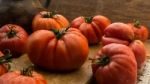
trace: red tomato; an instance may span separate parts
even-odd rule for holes
[[[144,43],[139,40],[136,40],[132,42],[132,44],[131,42],[129,46],[132,50],[133,51],[137,62],[138,68],[139,69],[145,64],[146,60],[146,52],[145,45],[143,44]]]
[[[25,48],[28,37],[28,35],[25,30],[21,27],[17,25],[13,24],[9,24],[2,26],[0,29],[0,50],[2,50],[9,49],[11,52],[13,56],[13,57],[17,57],[24,53],[25,52]]]
[[[101,15],[97,15],[93,17],[79,17],[74,19],[71,24],[72,27],[77,28],[81,31],[84,36],[88,39],[88,43],[92,45],[92,44],[96,44],[100,42],[101,40],[101,38],[103,34],[104,30],[111,22],[107,17]]]
[[[81,67],[81,66],[85,61],[88,55],[89,49],[87,39],[82,35],[80,31],[74,28],[70,28],[67,30],[62,30],[53,32],[48,30],[42,30],[36,31],[32,34],[31,35],[28,40],[27,45],[27,53],[30,59],[35,65],[39,66],[48,70],[65,71],[77,69]]]
[[[42,75],[37,73],[34,71],[30,72],[30,71],[25,70],[23,71],[15,71],[9,72],[5,74],[0,77],[0,84],[47,84],[46,80],[44,79]]]
[[[128,46],[121,44],[112,43],[107,45],[106,45],[101,48],[95,56],[92,63],[92,68],[94,76],[95,80],[96,78],[97,84],[136,84],[137,76],[137,64],[135,58],[135,57],[132,51]]]
[[[106,45],[107,44],[112,43],[116,43],[123,44],[127,45],[134,40],[134,33],[131,27],[124,23],[118,22],[117,22],[110,24],[104,31],[104,35],[102,39],[102,44]]]
[[[64,16],[60,14],[56,14],[52,12],[44,11],[41,12],[36,15],[35,16],[32,23],[32,30],[34,31],[44,29],[48,30],[51,29],[58,29],[65,28],[69,26],[69,22]]]
[[[143,41],[144,43],[148,38],[148,33],[149,35],[148,28],[146,26],[142,25],[141,24],[137,19],[134,23],[128,23],[129,26],[132,27],[132,28],[134,32],[134,36],[135,34],[134,39]]]

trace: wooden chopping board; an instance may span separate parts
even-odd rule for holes
[[[87,60],[81,68],[75,71],[67,73],[56,73],[45,71],[41,69],[35,69],[38,73],[43,74],[43,75],[46,79],[48,83],[49,84],[89,84],[90,81],[92,76],[91,61],[92,60],[87,59]],[[25,54],[19,58],[13,60],[12,64],[11,62],[12,68],[12,70],[18,70],[24,68],[22,67],[27,67],[27,66],[32,64],[29,60],[26,54]],[[140,80],[138,83],[139,84],[150,84],[149,82],[150,76],[149,72],[150,68],[150,60],[148,60],[145,67],[143,74],[144,75],[140,77],[141,82]],[[92,46],[90,47],[89,58],[94,56],[95,53],[100,49],[100,45],[95,45],[97,46]],[[150,40],[145,43],[145,44],[147,51],[147,56],[150,56]]]

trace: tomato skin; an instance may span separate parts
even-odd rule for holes
[[[27,53],[31,61],[36,65],[48,70],[61,71],[68,71],[80,68],[87,58],[89,50],[87,39],[82,35],[80,31],[74,28],[69,28],[65,33],[63,36],[58,39],[57,39],[55,34],[51,31],[45,30],[41,30],[37,31],[32,34],[31,35],[28,40],[27,45]]]
[[[95,80],[96,78],[97,84],[136,84],[137,78],[137,65],[134,54],[131,49],[127,46],[122,44],[111,43],[111,44],[106,45],[101,48],[94,57],[94,60],[92,62],[92,68],[94,76]],[[104,58],[105,55],[107,57],[110,59],[101,59]],[[105,66],[104,64],[105,62]]]
[[[7,24],[3,26],[0,28],[0,50],[2,50],[9,49],[11,52],[13,56],[13,57],[17,57],[24,53],[25,53],[26,48],[25,50],[25,48],[28,37],[28,35],[25,30],[21,27],[17,25],[13,24]],[[8,36],[8,32],[12,31],[11,30],[11,29],[16,32],[16,35],[15,35],[11,37]],[[10,28],[11,27],[13,28]]]
[[[105,45],[112,43],[124,44],[125,45],[129,46],[134,53],[137,63],[138,69],[143,68],[141,67],[145,64],[146,58],[146,52],[145,45],[139,40],[134,39],[137,37],[138,39],[140,35],[140,33],[140,32],[137,28],[136,30],[139,32],[136,32],[132,29],[135,29],[135,28],[132,27],[131,24],[118,23],[114,23],[110,25],[109,24],[108,28],[106,28],[104,36],[102,38],[102,44]],[[132,39],[129,38],[133,37],[132,38]],[[137,33],[138,33],[139,33],[138,35]]]
[[[104,31],[106,33],[104,33],[106,37],[111,37],[120,39],[130,41],[132,41],[134,37],[134,33],[130,26],[127,25],[127,24],[120,22],[116,22],[114,23],[113,23],[107,27]]]
[[[136,23],[128,23],[129,26],[133,29],[135,37],[134,35],[134,39],[136,40],[140,40],[144,42],[148,40],[149,32],[148,33],[148,28],[146,26],[142,25],[137,26],[133,25]]]
[[[101,40],[101,38],[103,34],[104,29],[112,22],[106,17],[101,15],[97,15],[93,17],[87,17],[89,18],[83,17],[81,16],[76,18],[72,21],[71,26],[72,27],[79,29],[82,33],[88,40],[88,43],[91,45],[99,43]]]
[[[146,50],[145,46],[142,41],[138,40],[133,41],[132,43],[130,43],[129,47],[131,48],[134,53],[137,63],[138,67],[138,69],[143,68],[141,67],[145,64],[146,60]]]
[[[124,23],[120,22],[116,22],[111,24],[104,30],[104,36],[102,38],[102,44],[105,45],[109,44],[110,43],[117,43],[121,44],[130,45],[128,44],[134,40],[134,33],[131,27]]]
[[[129,45],[129,42],[128,41],[115,38],[107,37],[104,35],[102,38],[102,45],[106,45],[112,43],[116,43],[120,44]]]
[[[53,29],[58,29],[65,28],[69,27],[69,21],[66,19],[67,18],[62,15],[60,14],[56,14],[49,16],[45,17],[43,16],[49,13],[53,13],[52,12],[44,11],[39,12],[41,13],[36,14],[33,20],[32,25],[32,30],[35,31],[44,29],[48,30]]]
[[[46,80],[43,78],[43,76],[35,72],[32,73],[32,77],[21,75],[20,71],[12,71],[14,72],[9,72],[5,74],[0,77],[0,84],[47,84]]]

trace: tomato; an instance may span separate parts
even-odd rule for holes
[[[102,39],[102,44],[105,45],[106,45],[110,43],[118,43],[127,45],[134,40],[134,33],[131,27],[124,23],[120,22],[116,22],[111,24],[104,30],[104,35]]]
[[[146,51],[145,46],[142,41],[138,40],[133,41],[132,43],[130,43],[129,47],[131,48],[134,53],[136,60],[137,61],[138,69],[143,68],[141,67],[145,64],[146,60]]]
[[[39,13],[35,15],[35,16],[32,23],[32,30],[34,31],[44,29],[48,30],[51,29],[59,29],[69,27],[69,22],[63,15],[59,14],[55,14],[54,12],[43,11]]]
[[[137,76],[137,65],[134,54],[131,49],[127,46],[122,44],[112,43],[107,45],[106,45],[101,48],[94,57],[93,61],[92,62],[92,67],[94,78],[96,79],[97,83],[98,84],[136,84]]]
[[[38,72],[27,70],[23,69],[25,70],[19,71],[15,71],[9,72],[5,74],[0,77],[0,84],[47,84],[47,82],[46,81],[42,75],[37,73]]]
[[[132,27],[132,28],[134,32],[134,36],[135,34],[134,39],[143,41],[144,43],[148,38],[148,33],[149,35],[148,28],[144,25],[143,25],[137,20],[133,23],[128,23],[129,26]]]
[[[24,53],[25,52],[25,48],[28,37],[28,35],[25,30],[21,27],[17,25],[13,24],[7,24],[3,26],[0,28],[0,50],[2,50],[9,49],[11,52],[13,56],[13,57],[17,57]]]
[[[66,28],[68,29],[63,29],[59,31],[60,30],[53,30],[53,32],[48,30],[42,30],[36,31],[32,34],[29,37],[27,44],[27,53],[31,62],[38,66],[48,70],[61,71],[68,71],[80,68],[87,58],[88,56],[89,49],[87,40],[78,29],[72,28]]]
[[[72,21],[71,26],[80,30],[84,36],[88,39],[88,43],[91,45],[99,43],[101,40],[101,38],[103,34],[104,30],[111,22],[107,17],[101,15],[97,15],[93,17],[85,17],[79,16],[81,17],[76,18]]]

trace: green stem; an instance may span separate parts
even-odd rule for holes
[[[51,29],[52,33],[53,31],[54,33],[55,34],[57,39],[60,39],[67,31],[70,27],[67,27],[69,28],[65,28],[60,30],[55,29]]]
[[[110,58],[108,56],[104,55],[103,56],[95,60],[94,63],[100,65],[100,66],[104,66],[110,63]]]
[[[21,75],[25,76],[29,76],[32,77],[33,65],[26,68],[23,68],[21,71]]]
[[[12,55],[9,50],[5,50],[4,56],[0,57],[0,64],[8,63],[11,62],[12,58]]]
[[[85,17],[85,22],[87,23],[91,23],[93,18],[94,17]]]
[[[45,18],[53,18],[54,14],[55,16],[56,14],[53,10],[52,12],[48,12],[42,16]]]
[[[138,28],[140,28],[141,22],[139,20],[135,20],[134,22],[134,26]]]

